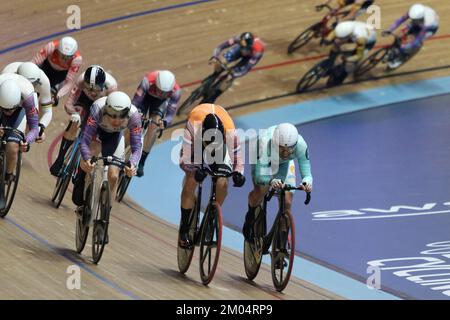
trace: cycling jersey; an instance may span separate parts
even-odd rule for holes
[[[49,78],[52,88],[57,88],[62,82],[63,86],[59,90],[57,96],[60,98],[66,95],[70,90],[75,81],[78,72],[82,64],[82,56],[78,50],[70,61],[63,61],[60,57],[58,49],[59,40],[54,41],[50,42],[38,52],[32,60],[32,62],[39,66]]]
[[[102,91],[92,91],[87,89],[84,83],[84,71],[78,78],[69,95],[64,107],[66,111],[69,115],[75,113],[82,113],[83,109],[89,109],[94,101],[102,97],[104,97],[117,90],[117,82],[113,76],[106,72],[105,73],[105,86]]]
[[[313,180],[308,152],[308,147],[305,141],[300,134],[294,151],[287,159],[281,159],[279,155],[278,147],[272,144],[272,140],[274,131],[277,126],[272,126],[259,135],[256,143],[249,142],[251,149],[250,151],[252,155],[256,155],[256,159],[249,158],[256,161],[256,164],[252,165],[252,178],[256,184],[265,185],[269,185],[271,178],[277,178],[282,180],[286,183],[292,183],[285,180],[292,180],[293,173],[295,178],[295,166],[293,162],[295,159],[298,161],[299,167],[303,182],[312,184]]]
[[[238,35],[220,44],[214,51],[213,54],[214,57],[219,58],[220,54],[226,49],[231,47],[231,49],[224,53],[224,59],[229,63],[241,59],[233,68],[231,74],[233,78],[241,77],[248,73],[260,60],[264,53],[265,45],[259,38],[255,38],[252,48],[247,55],[243,55],[241,51],[240,42],[240,36]]]
[[[127,118],[123,119],[118,127],[114,127],[111,125],[107,115],[104,115],[103,109],[104,109],[107,97],[102,97],[94,102],[90,110],[90,113],[83,131],[80,147],[82,158],[86,161],[91,158],[90,145],[93,138],[98,137],[120,137],[115,133],[122,133],[124,129],[128,128],[130,132],[130,145],[132,154],[129,160],[133,166],[136,166],[141,156],[142,143],[141,142],[141,117],[136,107],[132,105]],[[118,143],[117,139],[111,139],[112,142]],[[119,154],[124,154],[124,150],[120,150]],[[102,144],[102,149],[107,148]],[[121,147],[125,145],[122,143]]]
[[[194,108],[189,114],[184,132],[181,154],[180,163],[181,168],[186,171],[193,171],[202,166],[204,162],[203,155],[202,132],[202,123],[206,116],[211,113],[215,114],[222,122],[224,127],[225,133],[226,154],[225,156],[227,164],[231,167],[233,171],[237,171],[243,173],[244,167],[239,138],[236,133],[234,122],[226,110],[219,105],[209,104],[201,104]]]
[[[26,136],[26,142],[31,143],[35,141],[39,134],[39,128],[38,124],[39,122],[37,105],[38,107],[38,98],[33,86],[25,77],[14,73],[5,73],[0,75],[0,84],[7,80],[14,80],[20,88],[22,97],[21,102],[21,107],[12,116],[8,116],[2,113],[1,117],[2,125],[8,123],[7,125],[13,123],[16,125],[13,127],[25,133],[25,125],[28,125],[29,130]],[[17,117],[22,117],[23,120],[18,121]],[[21,109],[24,108],[25,114]]]
[[[404,49],[417,49],[421,47],[423,42],[437,32],[439,25],[439,17],[435,11],[431,7],[425,6],[425,10],[424,23],[420,25],[410,23],[407,27],[407,34],[415,35],[415,39],[409,43],[404,45]],[[388,29],[391,32],[397,29],[400,25],[409,20],[409,14],[408,12],[405,14],[391,25]]]
[[[166,95],[158,89],[156,85],[156,81],[159,71],[157,70],[148,73],[141,82],[132,100],[133,104],[145,115],[148,111],[151,114],[157,114],[166,121],[168,125],[171,124],[181,97],[181,89],[177,82],[172,91]]]
[[[52,100],[51,93],[50,82],[48,78],[45,73],[41,70],[39,82],[33,84],[34,88],[38,95],[40,106],[37,106],[41,114],[39,122],[47,128],[50,123],[52,119]],[[3,69],[2,73],[17,73],[17,71],[22,62],[14,62],[9,64]]]

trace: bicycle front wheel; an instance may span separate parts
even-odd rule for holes
[[[110,214],[111,207],[110,202],[110,195],[109,184],[105,181],[101,187],[99,201],[96,211],[96,214],[94,222],[92,238],[92,251],[93,261],[96,265],[100,261],[105,247],[107,243],[108,235],[108,229]]]
[[[289,281],[293,266],[295,254],[295,225],[291,214],[287,212],[281,216],[273,236],[271,254],[271,267],[272,279],[275,289],[279,292],[283,291],[287,285]]]
[[[326,75],[329,69],[328,66],[328,60],[323,61],[317,64],[304,75],[300,80],[297,85],[297,93],[302,93],[309,89],[310,88],[315,84],[323,77]]]
[[[222,214],[220,205],[217,203],[210,204],[207,208],[203,219],[200,242],[200,276],[203,284],[208,285],[212,280],[217,268],[221,248],[222,234]]]
[[[384,58],[388,52],[389,48],[381,48],[365,59],[359,64],[354,72],[354,76],[355,78],[359,78],[370,71],[378,65]]]
[[[85,204],[82,211],[81,215],[77,215],[76,226],[76,251],[80,254],[83,250],[85,246],[87,239],[89,231],[89,224],[92,212],[91,204],[92,190],[92,183],[87,188],[86,193],[86,197]]]
[[[311,26],[295,38],[290,44],[288,48],[288,54],[291,54],[305,45],[311,41],[314,37],[316,33],[316,32],[320,26],[320,23]]]
[[[260,206],[255,212],[255,223],[253,229],[253,234],[250,240],[244,240],[244,250],[243,254],[244,260],[244,265],[247,278],[251,281],[256,277],[260,269],[261,264],[263,255],[264,238],[266,234],[266,228],[265,213],[264,215],[262,209]]]
[[[5,201],[5,207],[0,210],[0,217],[3,218],[7,215],[12,205],[18,186],[21,169],[22,160],[21,159],[22,153],[18,151],[16,167],[14,174],[14,178],[9,181],[5,181],[4,179],[6,175],[6,158],[4,155],[2,159],[3,175],[2,173],[3,178],[1,182],[3,185],[3,194],[2,196]]]
[[[177,115],[187,115],[191,110],[194,106],[195,102],[203,97],[205,89],[205,84],[202,84],[201,86],[192,92],[190,96],[186,99],[180,107],[177,112]]]
[[[127,190],[132,178],[128,177],[122,170],[119,175],[117,191],[116,198],[117,201],[120,202],[122,201],[125,194],[126,194]]]

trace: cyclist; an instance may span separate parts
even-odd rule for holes
[[[174,74],[167,70],[157,70],[148,73],[141,82],[132,100],[133,104],[138,108],[144,118],[148,113],[151,120],[148,130],[144,139],[142,156],[140,160],[136,176],[140,177],[144,175],[144,168],[145,162],[157,137],[157,132],[166,128],[172,121],[177,109],[181,96],[181,88],[177,83]]]
[[[407,56],[418,51],[422,46],[424,41],[436,33],[439,27],[439,17],[435,11],[431,7],[420,4],[415,4],[410,7],[409,11],[405,14],[388,28],[388,32],[393,32],[396,29],[405,22],[409,21],[408,25],[402,30],[405,37],[411,36],[413,38],[409,42],[403,43],[400,49],[400,54],[398,59],[390,63],[390,68],[394,69],[403,63],[405,56]],[[384,37],[387,33],[387,32],[383,32]]]
[[[82,127],[89,113],[89,110],[94,101],[111,93],[117,90],[117,83],[114,77],[105,71],[101,66],[95,65],[91,65],[79,76],[66,101],[64,107],[70,118],[68,125],[63,134],[58,155],[56,159],[50,168],[51,175],[57,176],[64,162],[65,155],[75,139],[78,131],[78,127]]]
[[[218,81],[222,84],[216,88],[214,92],[210,93],[207,98],[202,102],[209,103],[214,103],[217,98],[225,91],[230,88],[234,79],[244,76],[260,61],[264,53],[265,45],[261,40],[249,32],[245,32],[240,35],[235,36],[219,45],[213,52],[213,58],[219,58],[220,54],[226,49],[229,49],[222,55],[226,62],[229,63],[239,60],[233,67],[231,74],[222,76]],[[220,72],[222,71],[216,63],[215,72]]]
[[[254,187],[248,197],[248,210],[243,228],[243,235],[248,240],[251,236],[252,227],[254,223],[256,209],[262,202],[270,187],[277,189],[283,188],[285,184],[296,186],[295,160],[297,160],[305,189],[308,193],[312,191],[313,178],[311,174],[311,169],[307,144],[303,138],[298,132],[296,127],[289,123],[283,123],[276,126],[272,126],[258,136],[256,143],[251,144],[251,153],[255,158],[255,164],[252,164],[252,176]],[[293,191],[285,193],[286,210],[290,212],[293,198]]]
[[[33,84],[34,89],[38,95],[39,99],[39,112],[40,116],[39,125],[40,129],[39,136],[36,140],[37,143],[42,143],[45,139],[45,134],[44,132],[52,120],[52,104],[53,104],[49,79],[41,69],[32,62],[14,62],[9,64],[3,69],[2,73],[16,73],[23,76]]]
[[[78,49],[78,43],[73,37],[64,37],[60,40],[55,40],[49,43],[44,47],[33,57],[32,62],[41,68],[49,78],[53,96],[54,94],[55,105],[57,105],[59,99],[69,93],[70,90],[76,79],[76,76],[82,64],[82,57]]]
[[[241,187],[245,182],[245,178],[243,174],[244,167],[239,138],[236,134],[233,120],[225,109],[218,105],[210,104],[200,104],[190,112],[184,132],[183,142],[181,151],[180,166],[185,173],[181,197],[181,222],[179,240],[179,246],[185,247],[190,245],[188,237],[189,227],[189,217],[195,205],[196,199],[195,191],[199,182],[202,182],[206,176],[203,166],[207,164],[213,172],[222,173],[231,173],[233,170],[239,174],[233,176],[234,186]],[[227,178],[222,177],[217,179],[217,201],[222,205],[227,195],[228,182]]]
[[[14,132],[7,132],[1,131],[0,134],[6,142],[6,151],[7,159],[5,181],[14,181],[15,177],[13,173],[16,168],[17,158],[19,150],[23,152],[28,152],[31,144],[35,141],[39,133],[39,122],[37,106],[38,106],[38,98],[33,86],[25,77],[12,73],[0,74],[0,125],[14,128],[24,133],[28,124],[29,130],[26,136],[26,141],[23,142],[21,136]]]
[[[356,21],[345,21],[339,23],[333,32],[327,37],[326,42],[334,43],[330,54],[337,54],[337,52],[342,52],[346,55],[341,57],[342,61],[341,68],[337,68],[335,78],[338,82],[342,82],[348,74],[352,73],[355,69],[357,64],[364,59],[375,45],[376,41],[376,32],[372,26],[364,22]]]
[[[375,0],[336,0],[337,8],[335,9],[336,13],[349,10],[349,13],[345,16],[346,20],[354,20],[359,16],[365,12],[372,4],[374,4]],[[335,0],[329,0],[324,4],[328,5]],[[320,9],[320,6],[315,7]]]
[[[78,207],[77,212],[81,212],[84,204],[83,196],[85,177],[85,173],[90,173],[95,169],[95,164],[91,162],[91,158],[101,153],[103,157],[113,156],[121,161],[125,161],[125,139],[123,134],[124,130],[128,128],[130,133],[130,145],[132,153],[128,165],[124,168],[126,174],[131,177],[136,174],[136,167],[140,157],[142,145],[141,140],[141,117],[139,112],[136,107],[132,105],[131,100],[126,93],[120,91],[116,91],[95,101],[91,108],[87,121],[84,127],[80,147],[82,159],[80,165],[82,172],[77,178],[75,182],[72,200]],[[110,190],[114,193],[116,183],[118,178],[121,165],[113,161],[109,163],[108,179],[110,186]]]

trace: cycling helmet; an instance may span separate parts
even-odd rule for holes
[[[409,10],[408,15],[410,19],[415,20],[420,20],[424,19],[425,13],[425,7],[421,4],[414,4]]]
[[[293,125],[289,123],[282,123],[277,126],[274,131],[272,140],[275,145],[279,147],[283,147],[292,148],[296,146],[298,139],[299,134],[298,133],[297,128]]]
[[[41,71],[37,65],[31,62],[25,62],[21,64],[20,64],[17,70],[17,74],[21,75],[27,79],[32,83],[39,82],[41,74]]]
[[[352,21],[346,21],[338,24],[335,29],[335,33],[336,37],[342,39],[342,38],[346,38],[352,35],[354,31],[355,27],[355,23]]]
[[[123,92],[119,91],[111,92],[107,97],[105,104],[104,111],[107,115],[113,118],[123,118],[127,117],[131,108],[131,100],[127,94]]]
[[[74,56],[78,49],[78,45],[76,40],[74,38],[70,37],[63,37],[59,42],[58,46],[58,50],[62,55],[67,56]]]
[[[171,72],[167,70],[162,70],[164,71],[159,71],[156,78],[156,84],[157,88],[163,92],[171,92],[173,89],[176,83],[174,74]]]
[[[216,114],[210,113],[204,118],[202,125],[202,135],[203,141],[206,145],[207,144],[214,142],[216,137],[220,135],[222,137],[222,141],[220,142],[224,142],[225,138],[224,133],[224,127],[222,122]]]
[[[102,90],[105,86],[106,76],[105,72],[101,66],[95,65],[90,65],[92,66],[88,67],[84,74],[84,81],[87,86],[92,89],[97,88],[98,90]]]
[[[240,35],[240,45],[243,47],[248,49],[252,47],[254,42],[254,37],[252,33],[248,32],[245,32]]]
[[[13,109],[20,106],[21,98],[21,91],[17,83],[13,80],[6,80],[0,84],[0,107],[3,109]]]

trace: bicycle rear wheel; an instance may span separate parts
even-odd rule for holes
[[[2,176],[3,190],[4,194],[3,194],[5,201],[5,207],[0,210],[0,217],[3,218],[7,215],[13,203],[17,188],[19,181],[20,174],[22,161],[21,160],[22,153],[18,151],[16,167],[14,174],[14,179],[11,181],[5,181],[6,169],[6,159],[5,154],[2,158],[2,163],[3,171]]]
[[[328,67],[328,60],[323,60],[325,61],[322,61],[317,64],[304,75],[298,83],[297,86],[297,93],[301,93],[304,92],[310,88],[315,84],[328,73],[329,68]]]
[[[92,251],[93,261],[96,265],[100,260],[107,242],[108,234],[108,229],[111,206],[110,205],[110,195],[109,184],[106,182],[104,182],[101,188],[99,200],[99,203],[96,209],[96,216],[94,222],[92,238]]]
[[[177,259],[179,271],[183,274],[186,273],[190,266],[195,248],[195,244],[198,227],[198,217],[195,208],[191,214],[189,222],[190,227],[189,228],[189,239],[191,244],[188,248],[184,248],[180,247],[178,242],[177,249]],[[181,226],[181,221],[180,224]]]
[[[279,292],[283,291],[287,285],[289,281],[294,261],[295,253],[295,224],[290,213],[287,212],[281,216],[273,237],[272,243],[271,260],[271,267],[272,279],[275,289]]]
[[[313,39],[316,32],[320,27],[322,25],[319,23],[316,24],[311,26],[307,29],[303,31],[303,32],[294,39],[294,41],[289,44],[287,54],[291,54],[308,43]]]
[[[256,277],[259,271],[262,262],[263,252],[264,238],[266,234],[266,225],[265,214],[260,206],[255,212],[255,223],[254,225],[252,239],[246,240],[244,242],[244,250],[243,254],[244,258],[244,265],[247,278],[251,281]]]
[[[91,204],[92,188],[92,184],[90,184],[87,189],[86,194],[86,198],[84,208],[81,216],[77,216],[76,227],[76,249],[77,253],[81,253],[85,246],[87,239],[89,231],[89,223],[92,212]]]
[[[117,203],[122,201],[125,194],[126,194],[127,190],[132,178],[128,177],[122,170],[119,175],[117,191],[116,198]]]
[[[358,78],[370,71],[378,65],[384,58],[388,52],[389,48],[381,48],[365,59],[357,66],[354,72],[354,78]]]
[[[200,242],[200,262],[199,267],[201,280],[204,285],[208,285],[212,280],[216,271],[220,254],[222,235],[222,214],[220,205],[216,202],[211,206],[210,204],[207,208],[203,219]]]

